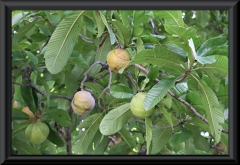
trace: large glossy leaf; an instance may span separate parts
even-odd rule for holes
[[[215,55],[216,62],[212,64],[208,64],[200,66],[199,64],[199,67],[195,69],[197,70],[202,70],[207,74],[214,74],[224,77],[228,74],[228,57]]]
[[[65,111],[61,109],[54,109],[56,110],[51,110],[46,113],[42,116],[42,120],[45,121],[45,120],[49,122],[53,120],[63,127],[66,127],[71,125],[71,119],[68,113],[68,112]]]
[[[17,34],[14,35],[12,41],[12,43],[19,43],[21,40],[26,34],[28,32],[33,28],[37,21],[33,21],[35,22],[31,22],[25,25],[19,29],[18,28]]]
[[[134,148],[136,147],[136,143],[134,138],[130,133],[130,132],[126,130],[127,129],[123,127],[119,132],[124,141],[127,143],[129,147],[133,149]]]
[[[120,14],[122,19],[123,25],[127,27],[128,29],[130,25],[131,27],[131,20],[133,12],[132,10],[123,10],[119,11]]]
[[[12,120],[24,120],[29,119],[29,116],[27,114],[23,112],[19,109],[17,109],[13,108],[12,111]]]
[[[21,94],[24,101],[32,112],[35,113],[37,108],[35,102],[32,92],[32,87],[30,86],[21,86]],[[29,81],[24,79],[22,82],[23,84],[27,84],[28,82]]]
[[[49,124],[47,124],[49,128],[49,134],[47,138],[49,141],[58,146],[61,147],[65,145],[65,143],[61,137],[51,128]]]
[[[134,96],[133,91],[129,88],[123,85],[113,85],[113,87],[112,85],[110,89],[110,93],[113,97],[118,98],[132,98]]]
[[[26,142],[15,139],[12,140],[12,145],[16,148],[19,154],[24,155],[41,155],[41,153],[38,149],[31,146],[27,143]]]
[[[82,132],[81,132],[79,136],[78,135],[74,141],[78,140],[73,147],[73,151],[78,154],[84,154],[85,152],[88,148],[98,130],[99,126],[100,123],[103,117],[103,113],[98,113],[94,114],[85,119],[78,127],[80,129],[84,128],[85,130]]]
[[[21,123],[15,124],[13,129],[12,130],[12,138],[14,138],[19,132],[24,131],[26,127],[30,124],[32,123],[30,122],[25,122]]]
[[[216,49],[220,48],[218,47],[227,46],[228,41],[227,40],[225,37],[214,37],[216,38],[211,38],[204,42],[197,51],[197,55],[200,56],[205,56],[209,54],[209,51],[210,53],[213,49],[217,48]],[[216,54],[211,54],[214,55],[218,55]]]
[[[182,14],[183,13],[179,10],[169,10],[159,11],[157,10],[153,12],[155,16],[162,18],[165,20],[165,24],[180,26],[183,26],[184,28],[185,25],[183,21]]]
[[[171,138],[169,142],[172,147],[174,147],[185,141],[190,138],[192,134],[191,131],[185,129],[183,132],[178,132],[174,134]]]
[[[112,110],[106,115],[104,117],[100,124],[100,130],[103,135],[110,135],[115,133],[119,131],[125,125],[132,114],[130,110],[129,111],[130,105],[130,103],[126,103],[126,104],[120,106]]]
[[[168,121],[169,123],[173,130],[173,123],[171,115],[164,106],[160,106],[160,110]]]
[[[165,29],[169,34],[176,35],[180,38],[189,39],[195,37],[196,37],[195,30],[194,28],[190,27],[185,27],[176,25],[172,25],[166,24],[164,26]]]
[[[105,24],[104,24],[100,15],[97,11],[93,11],[94,19],[97,24],[98,32],[97,38],[98,37],[100,37],[103,33],[105,28]]]
[[[103,87],[95,83],[91,82],[85,82],[84,85],[85,86],[91,89],[100,95],[104,89]]]
[[[121,39],[124,41],[124,45],[125,45],[129,44],[131,36],[131,34],[128,28],[126,28],[121,22],[114,20],[116,21],[111,21],[111,22],[116,29],[120,35]]]
[[[195,153],[195,150],[194,141],[192,137],[191,137],[185,141],[185,148],[186,154],[191,155]]]
[[[28,14],[29,13],[25,11],[24,13],[22,10],[15,10],[13,11],[12,11],[11,15],[12,13],[12,26],[13,26],[19,22],[21,22],[19,21],[23,19],[21,18],[25,17],[23,16]]]
[[[116,42],[114,34],[112,29],[110,25],[107,21],[107,20],[105,16],[102,12],[103,11],[99,11],[101,17],[103,22],[107,28],[110,36],[111,45],[112,45]]]
[[[200,80],[199,80],[191,74],[191,76],[193,76],[198,83],[200,88],[200,93],[202,100],[203,106],[206,112],[208,121],[209,122],[210,132],[215,138],[216,143],[218,143],[220,140],[221,136],[221,132],[222,128],[221,124],[224,123],[224,117],[222,112],[222,108],[220,107],[219,102],[217,98],[215,93],[213,91],[204,81]]]
[[[161,130],[153,129],[152,136],[152,145],[151,152],[149,153],[154,154],[156,154],[162,150],[163,148],[167,143],[171,137],[172,135],[172,131],[171,129],[167,129]]]
[[[150,153],[150,147],[152,139],[152,121],[148,116],[146,119],[145,117],[145,121],[146,133],[146,137],[147,151],[147,155],[151,154]]]
[[[133,150],[131,150],[131,149],[125,141],[123,141],[113,146],[108,152],[109,155],[126,155]]]
[[[44,54],[46,66],[50,73],[55,74],[59,73],[65,66],[67,63],[68,59],[71,54],[76,43],[78,38],[78,34],[80,30],[81,26],[82,17],[81,17],[84,11],[78,12],[80,11],[76,11],[64,18],[59,24],[53,33],[46,48],[45,54]]]
[[[185,59],[181,56],[171,51],[163,46],[157,46],[157,47],[153,49],[149,49],[143,50],[135,55],[134,59],[131,62],[131,64],[139,64],[148,63],[157,65],[163,68],[174,70],[177,73],[184,73],[185,71],[183,67]]]
[[[204,28],[209,25],[210,17],[210,11],[208,10],[196,10],[196,22],[203,28]]]
[[[159,103],[162,98],[166,95],[168,90],[173,87],[174,83],[176,82],[176,78],[170,78],[168,79],[164,79],[162,80],[151,88],[147,94],[144,100],[144,107],[147,111],[148,110],[152,108],[157,104]]]

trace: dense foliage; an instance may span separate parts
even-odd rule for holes
[[[135,10],[79,11],[63,10],[53,11],[35,10],[33,11],[12,11],[12,18],[12,154],[44,154],[100,154],[109,155],[113,154],[136,155],[153,154],[157,155],[186,154],[228,154],[228,12],[216,10],[208,11],[201,11]],[[82,90],[90,92],[95,100],[95,105],[89,114],[79,115],[72,110],[71,103],[75,93]],[[124,49],[130,56],[130,61],[122,68],[114,72],[108,67],[107,56],[110,51],[117,48]],[[138,92],[145,92],[146,96],[141,103],[146,111],[154,109],[151,115],[145,118],[139,118],[131,113],[130,104],[132,99]],[[36,122],[44,122],[49,129],[40,130],[24,132],[29,125]],[[38,137],[33,131],[48,137],[44,142],[37,144],[30,142],[34,137]]]

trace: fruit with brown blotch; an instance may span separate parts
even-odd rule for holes
[[[46,123],[40,122],[34,122],[36,123],[29,124],[25,131],[25,135],[29,141],[35,144],[40,144],[46,140],[49,134],[49,128]]]
[[[71,103],[72,108],[75,113],[79,115],[83,115],[87,114],[94,108],[95,104],[95,100],[91,94],[90,92],[86,91],[79,91],[77,92],[76,92],[73,99]]]
[[[144,107],[144,104],[143,103],[147,93],[145,92],[140,92],[136,94],[132,99],[130,104],[130,108],[133,114],[137,117],[143,119],[151,115],[154,110],[154,108],[151,109],[147,111]]]
[[[126,50],[118,48],[118,49],[111,50],[108,54],[107,57],[107,62],[111,70],[117,73],[120,69],[126,66],[127,66],[130,61],[130,56]]]

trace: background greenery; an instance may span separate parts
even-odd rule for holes
[[[22,11],[17,10],[12,12],[12,98],[13,102],[12,115],[12,154],[94,154],[109,155],[113,154],[138,155],[153,154],[157,155],[186,154],[228,154],[228,12],[216,10],[195,10],[173,11],[141,10],[73,11],[69,10],[47,11],[42,10]],[[96,105],[89,115],[77,116],[71,109],[70,102],[75,92],[80,90],[81,81],[84,83],[84,89],[90,91],[96,100]],[[123,69],[116,73],[109,73],[108,68],[105,64],[108,52],[117,46],[123,47],[131,56],[128,72],[123,73]],[[51,133],[43,143],[35,145],[28,141],[24,133],[27,126],[33,121],[35,117],[41,121],[47,123]],[[129,107],[129,103],[134,95],[140,91],[148,92],[144,105],[146,109],[156,108],[150,117],[141,120],[133,116]],[[33,118],[20,110],[27,106],[34,114]],[[95,65],[99,61],[105,65]]]

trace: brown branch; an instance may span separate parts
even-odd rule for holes
[[[112,72],[110,68],[108,66],[109,74],[109,80],[108,85],[102,92],[99,96],[98,99],[98,104],[101,109],[105,110],[106,109],[102,107],[100,101],[101,98],[105,92],[109,89],[110,89],[112,80]]]
[[[65,139],[66,143],[66,150],[68,155],[72,155],[72,151],[71,136],[71,125],[67,127],[66,127],[65,131],[66,129],[66,135]],[[72,119],[73,111],[71,106],[70,105],[69,111],[70,112],[68,112],[71,119]]]
[[[109,136],[108,137],[112,142],[114,145],[118,144],[118,143],[113,137]]]
[[[159,35],[158,29],[157,28],[154,23],[153,19],[152,18],[149,22],[149,23],[153,29],[155,34],[158,35]]]
[[[98,62],[93,63],[89,69],[84,73],[84,78],[81,83],[81,89],[83,92],[84,88],[84,83],[87,79],[87,76],[91,69],[98,64],[102,64],[100,65],[104,66],[104,63],[100,61],[96,61]]]
[[[169,90],[168,91],[168,92],[171,96],[185,105],[198,117],[207,124],[209,125],[208,120],[198,113],[195,109],[195,108],[192,107],[189,103],[175,95],[174,93]],[[146,73],[148,73],[148,70],[140,65],[138,64],[134,64],[135,67]],[[228,130],[222,130],[223,133],[227,133],[228,135]],[[154,81],[159,82],[160,80],[156,78],[156,80]]]
[[[46,96],[46,93],[40,90],[34,83],[30,82],[29,85],[36,90],[36,92],[40,93],[41,95]],[[71,101],[72,99],[66,96],[53,94],[50,94],[50,97],[54,98],[58,98],[67,99],[65,100]]]
[[[36,56],[36,57],[40,56],[41,53],[44,48],[48,43],[50,39],[50,36],[45,43],[41,48],[39,52]]]
[[[98,47],[95,53],[96,54],[97,54],[101,46],[106,39],[109,34],[108,32],[107,35],[106,33],[100,42],[99,41]]]
[[[91,44],[95,44],[95,42],[91,41],[86,39],[86,37],[79,33],[79,35],[82,39],[84,41]]]

